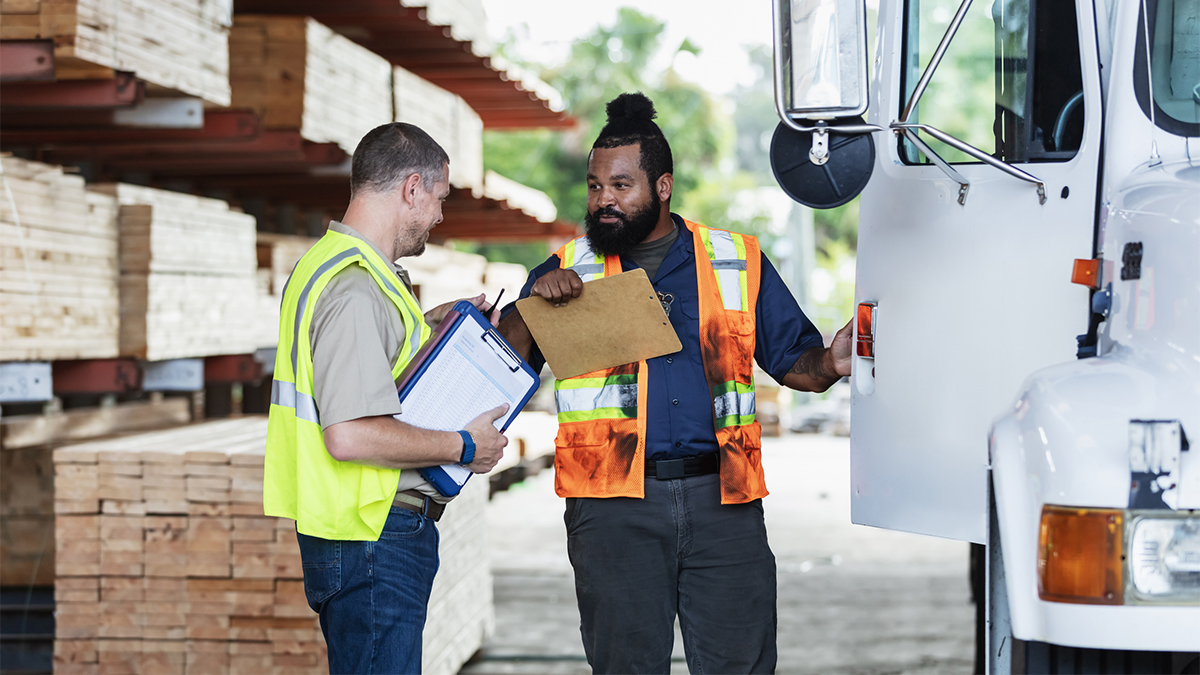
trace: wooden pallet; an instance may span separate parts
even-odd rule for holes
[[[392,121],[391,67],[386,60],[308,17],[239,15],[235,19],[229,39],[230,79],[233,107],[253,109],[261,116],[267,128],[299,130],[305,139],[316,142],[335,142],[351,154],[362,136],[376,126]]]
[[[110,78],[115,70],[132,71],[154,88],[172,91],[198,97],[214,105],[230,105],[227,38],[232,3],[207,0],[4,0],[0,5],[0,39],[54,39],[56,78],[61,79]]]
[[[150,672],[189,673],[319,673],[327,670],[325,647],[317,619],[306,603],[294,522],[263,515],[261,503],[266,419],[260,416],[218,421],[61,448],[54,451],[57,630],[55,650],[55,673]],[[485,544],[487,480],[474,480],[439,522],[442,564],[434,588],[425,635],[425,670],[435,675],[454,674],[494,628],[494,618]]]
[[[8,157],[0,157],[4,188],[0,189],[0,361],[115,357],[118,352],[118,284],[118,238],[116,201],[110,196],[87,190],[81,177],[64,173],[60,167]]]

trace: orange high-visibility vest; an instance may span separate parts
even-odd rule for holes
[[[714,428],[719,446],[722,504],[745,503],[768,495],[761,463],[761,427],[755,419],[753,368],[755,341],[755,307],[759,289],[761,261],[759,243],[753,236],[704,227],[685,220],[695,244],[699,301],[700,347],[713,405]],[[555,460],[556,493],[563,497],[644,497],[646,399],[647,363],[642,361],[556,381],[556,402],[559,423]],[[596,254],[583,236],[565,244],[557,253],[563,268],[574,269],[584,282],[623,272],[619,257]]]

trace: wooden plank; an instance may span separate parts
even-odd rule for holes
[[[175,397],[146,401],[127,402],[99,408],[74,409],[51,414],[6,417],[0,420],[0,447],[9,450],[61,443],[139,430],[183,424],[190,420],[190,400]]]

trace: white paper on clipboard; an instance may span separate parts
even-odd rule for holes
[[[503,430],[520,411],[520,404],[536,381],[525,369],[519,368],[505,345],[496,343],[495,337],[469,318],[448,336],[428,367],[401,398],[402,413],[393,417],[398,420],[423,428],[442,431],[459,431],[480,414],[507,403],[510,410],[493,423],[497,430]],[[442,465],[447,475],[461,486],[470,475],[470,471],[460,464]]]

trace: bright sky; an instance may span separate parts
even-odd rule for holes
[[[566,58],[570,42],[601,24],[611,26],[615,21],[617,9],[622,6],[633,6],[643,13],[667,22],[664,47],[672,51],[687,37],[702,50],[700,56],[682,55],[674,64],[680,75],[714,93],[728,93],[737,84],[751,84],[755,74],[746,57],[743,44],[770,44],[772,37],[771,1],[765,0],[734,2],[710,0],[639,0],[635,2],[584,2],[557,0],[482,0],[487,14],[490,34],[499,43],[510,28],[519,35],[523,34],[521,24],[527,24],[529,39],[520,45],[519,53],[522,58],[551,65],[560,63]]]

